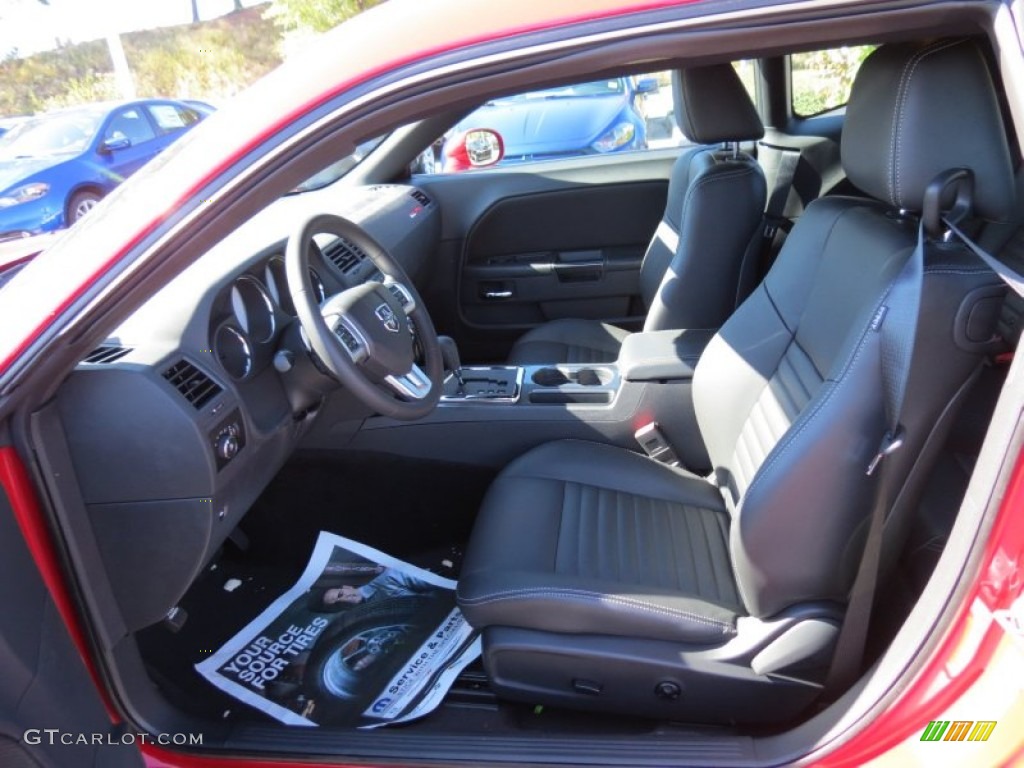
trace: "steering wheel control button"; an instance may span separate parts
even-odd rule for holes
[[[355,355],[360,348],[360,344],[352,332],[346,327],[340,324],[336,329],[336,334],[351,354]]]
[[[386,279],[385,286],[391,295],[395,297],[406,314],[410,314],[415,308],[415,302],[410,292],[402,284]]]

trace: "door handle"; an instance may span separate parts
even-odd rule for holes
[[[500,300],[512,298],[513,293],[511,290],[487,290],[483,292],[483,298],[487,300]]]
[[[603,261],[583,261],[579,262],[558,262],[552,266],[559,282],[578,282],[597,281],[602,278],[604,269]]]

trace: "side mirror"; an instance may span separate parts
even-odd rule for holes
[[[504,156],[504,145],[502,137],[496,131],[489,129],[472,129],[451,137],[444,147],[444,171],[455,172],[496,165]]]
[[[106,138],[100,145],[99,150],[103,154],[109,154],[117,150],[125,149],[131,146],[131,140],[125,136]]]
[[[660,85],[657,78],[648,76],[637,79],[634,88],[636,94],[640,95],[656,93],[660,90]]]

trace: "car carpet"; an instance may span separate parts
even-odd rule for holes
[[[239,544],[227,543],[218,557],[205,568],[180,603],[189,618],[176,633],[161,623],[136,633],[140,650],[155,683],[176,706],[200,716],[274,722],[268,717],[210,686],[193,668],[263,610],[301,575],[320,530],[334,531],[448,578],[457,578],[463,548],[483,496],[495,471],[442,462],[405,459],[383,454],[340,454],[336,452],[303,452],[290,461],[273,480],[244,518]]]
[[[456,565],[469,534],[479,506],[497,470],[436,461],[405,458],[382,453],[308,451],[297,454],[275,477],[244,518],[241,526],[251,542],[245,557],[262,564],[304,563],[321,530],[334,532],[451,578],[458,569],[443,566],[443,560]]]

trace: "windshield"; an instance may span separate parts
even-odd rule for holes
[[[336,181],[349,172],[357,165],[374,149],[382,142],[385,136],[381,136],[359,144],[354,152],[339,159],[292,190],[292,194],[306,192],[324,187]]]
[[[625,86],[622,78],[612,78],[605,80],[595,81],[551,88],[494,99],[491,103],[516,102],[533,100],[616,95],[625,92]]]
[[[100,111],[84,110],[45,116],[31,120],[18,126],[0,138],[0,158],[7,159],[37,157],[80,153],[86,149],[95,135],[104,113]]]

